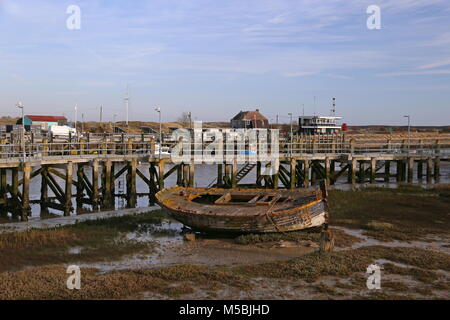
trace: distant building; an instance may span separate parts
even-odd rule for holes
[[[62,116],[52,116],[32,115],[28,115],[24,116],[24,124],[27,125],[41,126],[41,129],[45,130],[50,128],[52,126],[62,126],[67,124],[68,120],[66,117]],[[22,124],[22,118],[20,118],[17,122],[17,124]]]
[[[331,134],[335,133],[340,132],[341,126],[336,122],[342,119],[341,117],[331,116],[300,116],[299,119],[299,134]]]
[[[267,118],[260,113],[259,108],[254,111],[241,111],[233,118],[232,118],[230,122],[231,128],[237,129],[244,128],[248,129],[249,128],[269,128],[269,122]]]

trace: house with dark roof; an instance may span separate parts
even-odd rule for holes
[[[261,114],[259,109],[252,111],[240,111],[236,116],[231,119],[230,124],[231,128],[240,129],[238,128],[243,128],[247,129],[252,128],[269,128],[269,122],[267,118]]]
[[[61,116],[55,116],[35,115],[28,115],[24,116],[24,124],[27,125],[32,125],[41,126],[41,128],[45,130],[46,129],[50,128],[52,126],[59,126],[66,125],[68,121],[67,117]],[[20,118],[17,122],[17,124],[21,125],[22,123],[22,118]]]

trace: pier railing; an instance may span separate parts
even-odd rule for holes
[[[228,156],[232,155],[241,156],[255,156],[264,152],[272,156],[277,152],[279,157],[285,157],[326,154],[331,155],[396,155],[424,157],[429,156],[438,156],[445,158],[450,156],[450,141],[444,141],[432,143],[414,143],[410,144],[400,143],[371,143],[350,141],[352,142],[281,142],[278,147],[271,149],[270,145],[242,144],[235,144],[231,151],[224,145],[224,153]],[[84,142],[40,143],[14,144],[0,144],[0,162],[41,160],[51,158],[58,158],[75,157],[90,158],[114,156],[141,156],[171,158],[170,151],[175,143],[165,143],[161,145],[153,141],[134,141],[130,140],[125,142],[107,141]],[[183,147],[189,150],[188,154],[195,155],[204,154],[206,145],[184,144]]]

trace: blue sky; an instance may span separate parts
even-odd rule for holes
[[[304,105],[305,113],[329,113],[331,98],[337,98],[337,112],[348,124],[405,124],[404,114],[410,114],[415,125],[450,125],[450,1],[446,0],[367,0],[300,0],[294,1],[276,0],[149,0],[118,1],[114,0],[59,1],[55,0],[0,0],[0,116],[19,114],[14,105],[21,100],[29,114],[64,114],[73,119],[75,103],[87,120],[97,120],[101,104],[104,110],[104,119],[124,119],[124,96],[126,84],[130,85],[130,119],[157,121],[154,105],[161,107],[164,121],[173,121],[184,111],[192,111],[194,119],[206,121],[226,121],[242,109],[259,108],[270,120],[280,114],[280,120],[288,121],[288,114],[301,115]],[[381,7],[381,30],[368,30],[366,7],[374,4]],[[78,5],[81,10],[81,30],[67,30],[68,5]]]

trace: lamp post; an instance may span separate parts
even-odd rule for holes
[[[116,120],[116,118],[117,114],[113,114],[113,136],[115,134]]]
[[[159,113],[159,141],[159,157],[161,158],[162,139],[162,130],[161,113],[161,108],[156,106],[155,111]]]
[[[411,135],[410,137],[410,115],[404,115],[404,117],[408,119],[408,153],[410,153]]]
[[[20,110],[21,108],[22,116],[22,137],[21,142],[23,153],[23,161],[25,164],[26,158],[25,141],[25,132],[24,115],[24,107],[21,102],[20,102],[16,104],[16,108],[17,106]]]

